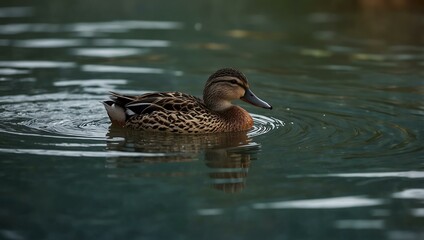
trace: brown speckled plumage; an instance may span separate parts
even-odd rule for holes
[[[253,120],[246,110],[238,106],[232,105],[231,101],[241,99],[252,104],[262,107],[271,109],[271,106],[259,99],[248,89],[248,85],[246,77],[240,72],[234,69],[227,68],[219,70],[213,74],[209,78],[205,86],[204,95],[204,100],[190,95],[178,92],[173,92],[151,93],[138,96],[127,96],[112,92],[111,100],[104,102],[108,114],[113,123],[128,128],[143,130],[158,131],[189,134],[223,132],[242,131],[249,130],[253,125]]]

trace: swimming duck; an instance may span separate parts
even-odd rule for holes
[[[111,92],[111,99],[103,102],[112,124],[127,128],[136,129],[179,133],[186,134],[246,131],[253,127],[253,120],[247,111],[240,107],[232,104],[233,100],[240,99],[253,105],[272,110],[272,106],[257,97],[249,88],[249,84],[244,74],[236,69],[229,68],[225,68],[217,71],[209,77],[204,88],[203,95],[203,100],[194,96],[179,92],[168,92],[150,93],[138,96],[130,96]]]

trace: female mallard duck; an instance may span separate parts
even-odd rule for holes
[[[247,111],[240,107],[232,104],[233,100],[240,99],[253,105],[268,109],[272,109],[271,105],[260,99],[249,89],[249,85],[247,79],[244,74],[237,70],[229,68],[225,68],[217,71],[208,78],[204,89],[203,100],[199,98],[186,94],[177,92],[150,93],[139,96],[129,96],[111,92],[111,100],[103,102],[112,123],[124,127],[136,129],[171,132],[189,134],[202,133],[246,131],[253,127],[253,120]]]

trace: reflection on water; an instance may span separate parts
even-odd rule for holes
[[[153,68],[141,67],[130,67],[122,66],[102,65],[83,65],[82,67],[82,71],[93,72],[111,72],[126,73],[151,74],[162,74],[166,72],[162,69]]]
[[[310,199],[306,200],[286,201],[281,202],[261,203],[257,203],[253,205],[254,208],[259,209],[279,209],[290,208],[313,209],[329,209],[346,208],[359,207],[381,205],[384,201],[380,199],[371,199],[363,197],[357,196],[353,196],[351,197],[342,197],[322,199]]]
[[[398,198],[411,199],[415,199],[424,200],[424,189],[407,189],[400,192],[397,192],[393,194],[393,197]]]
[[[75,63],[70,62],[66,62],[46,61],[28,61],[22,60],[24,61],[0,61],[0,67],[23,68],[28,68],[30,69],[35,68],[72,68],[76,66]]]
[[[53,48],[72,47],[79,46],[85,43],[85,41],[81,39],[31,39],[27,40],[21,40],[15,41],[13,45],[17,47],[30,48]]]
[[[119,32],[124,32],[136,29],[159,29],[166,30],[179,29],[183,27],[182,23],[177,22],[163,21],[148,21],[135,20],[131,21],[116,21],[108,22],[86,23],[79,23],[68,25],[64,27],[66,30],[78,32],[116,32],[121,33]]]
[[[363,219],[359,220],[355,219],[347,219],[345,220],[339,220],[335,223],[335,227],[341,229],[383,229],[384,227],[384,221],[382,220],[375,220]]]
[[[147,50],[142,51],[144,50],[133,48],[79,48],[75,49],[72,49],[71,52],[73,55],[91,57],[97,57],[110,58],[123,57],[135,55],[139,55],[147,52]]]
[[[82,36],[91,36],[103,33],[124,33],[132,30],[143,29],[171,30],[176,29],[181,29],[184,25],[178,22],[158,21],[114,21],[112,22],[79,23],[60,25],[61,24],[39,23],[17,23],[0,25],[0,34],[12,35],[30,32],[75,32]]]
[[[326,174],[306,175],[297,176],[295,175],[291,177],[331,177],[352,178],[385,178],[389,177],[410,178],[424,178],[424,171],[407,171],[405,172],[375,172],[353,173],[339,173]]]
[[[247,132],[225,133],[197,135],[180,135],[161,133],[143,132],[129,130],[120,128],[110,127],[107,135],[109,139],[107,149],[112,151],[131,152],[136,152],[146,154],[138,158],[129,158],[124,156],[108,159],[107,167],[111,168],[134,167],[138,164],[151,163],[161,163],[165,162],[170,163],[203,160],[206,166],[211,169],[208,175],[214,188],[227,192],[239,192],[244,189],[248,171],[251,162],[255,157],[261,146],[248,137]],[[151,173],[143,173],[143,175],[148,175]]]
[[[156,47],[169,47],[171,43],[169,41],[163,40],[158,40],[138,39],[96,39],[93,41],[93,45],[98,46],[110,46],[114,47],[118,46],[135,47],[143,47],[147,48]]]

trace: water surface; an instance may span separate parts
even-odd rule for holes
[[[257,239],[265,235],[270,239],[424,239],[424,165],[423,119],[424,113],[424,54],[423,15],[420,6],[403,6],[372,9],[364,3],[335,1],[329,5],[318,2],[240,1],[229,7],[227,2],[170,1],[74,1],[6,1],[0,4],[0,226],[0,238],[6,239]],[[152,91],[181,91],[200,96],[208,75],[222,67],[237,67],[246,74],[255,93],[273,106],[272,112],[238,102],[252,114],[256,126],[247,133],[215,134],[182,136],[129,131],[112,127],[100,101],[107,98],[108,90],[137,95]]]

